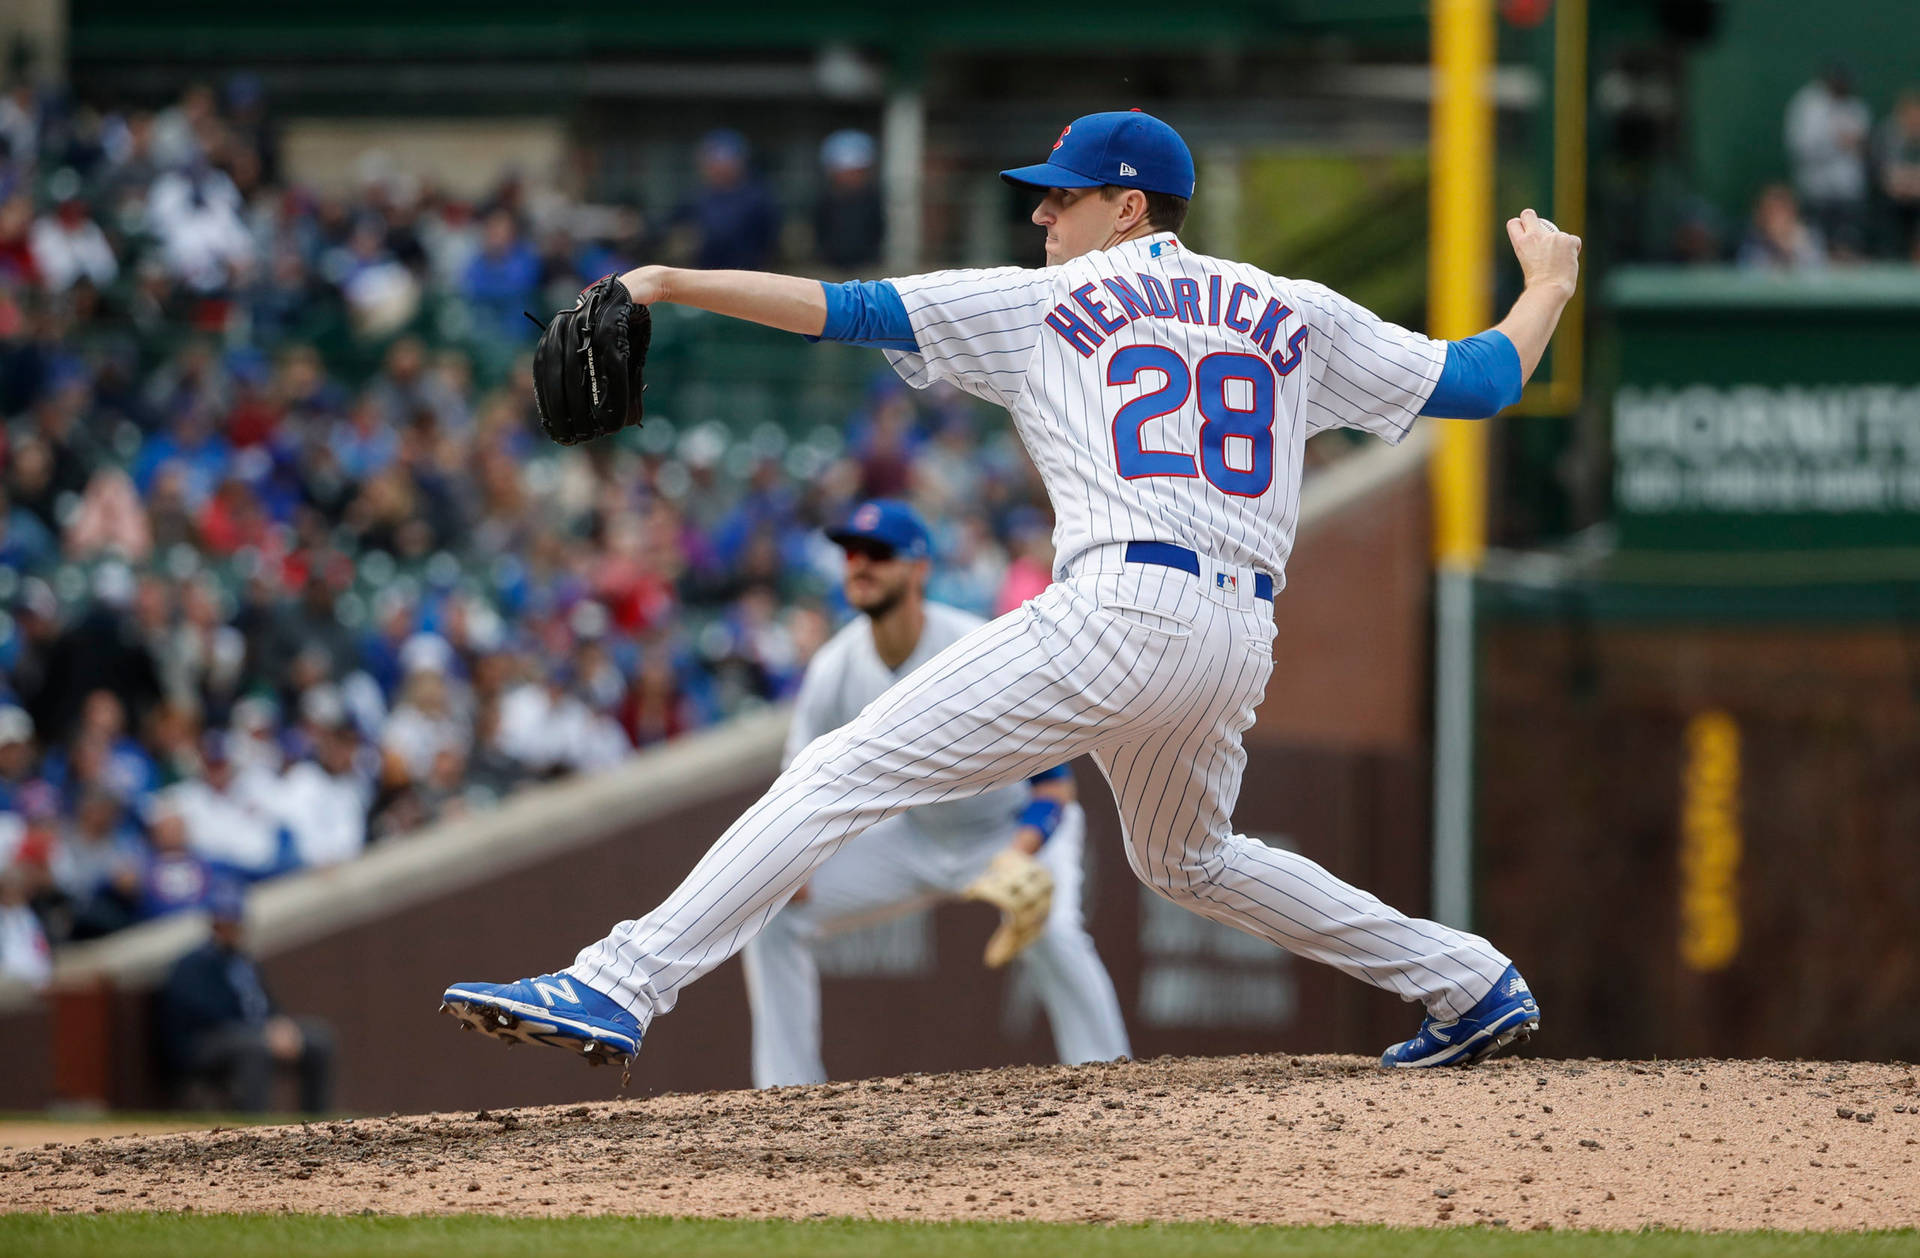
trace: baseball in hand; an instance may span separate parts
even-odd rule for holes
[[[1578,281],[1578,259],[1581,246],[1580,238],[1559,230],[1556,225],[1527,208],[1518,216],[1507,221],[1507,230],[1527,286],[1556,285],[1570,295]]]

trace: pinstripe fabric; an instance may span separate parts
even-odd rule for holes
[[[1026,605],[972,632],[888,692],[849,725],[810,744],[758,803],[730,828],[659,908],[583,950],[568,972],[628,1006],[644,1022],[672,1007],[680,988],[736,952],[846,838],[910,807],[972,795],[1090,751],[1106,773],[1120,803],[1130,865],[1153,889],[1187,906],[1426,1004],[1439,1017],[1464,1011],[1484,995],[1508,962],[1482,939],[1401,915],[1308,861],[1232,834],[1229,821],[1245,762],[1240,740],[1271,672],[1272,605],[1252,597],[1252,571],[1207,563],[1199,579],[1171,569],[1121,563],[1117,548],[1099,548],[1073,574]],[[1221,570],[1237,577],[1233,592],[1207,584]]]
[[[913,807],[967,798],[1091,752],[1116,792],[1131,867],[1156,891],[1186,906],[1403,996],[1445,1019],[1468,1011],[1509,964],[1484,939],[1403,915],[1305,859],[1233,833],[1230,821],[1246,762],[1241,742],[1270,676],[1274,604],[1253,597],[1256,569],[1281,586],[1297,520],[1304,439],[1327,426],[1356,426],[1397,442],[1429,395],[1444,363],[1445,345],[1383,322],[1323,286],[1266,275],[1251,266],[1190,254],[1168,233],[1095,252],[1056,268],[944,272],[895,280],[920,352],[886,351],[899,374],[918,387],[943,379],[1010,410],[1056,508],[1056,584],[1022,607],[965,635],[834,732],[811,742],[657,909],[583,950],[569,973],[627,1005],[643,1023],[672,1007],[680,989],[740,949],[848,837]],[[1235,354],[1209,403],[1242,419],[1257,413],[1269,364],[1272,378],[1271,476],[1259,483],[1258,439],[1224,428],[1246,446],[1215,449],[1208,474],[1122,473],[1116,412],[1166,385],[1168,368],[1109,383],[1112,356],[1131,345],[1156,347],[1134,362],[1178,354],[1192,378],[1208,355]],[[1207,420],[1192,393],[1126,434],[1158,469],[1198,459]],[[1127,540],[1173,542],[1201,555],[1200,575],[1123,561]]]
[[[918,388],[942,379],[1010,411],[1054,504],[1056,564],[1064,572],[1084,549],[1105,543],[1141,539],[1172,542],[1236,565],[1262,569],[1281,586],[1297,523],[1304,441],[1327,427],[1354,427],[1396,443],[1405,436],[1445,366],[1445,344],[1386,322],[1324,285],[1270,275],[1247,264],[1190,253],[1166,232],[1084,255],[1056,268],[940,272],[893,280],[920,345],[919,353],[886,351],[899,374]],[[1108,384],[1108,367],[1117,351],[1132,345],[1165,346],[1191,366],[1216,353],[1291,361],[1285,350],[1302,332],[1300,363],[1274,375],[1272,483],[1256,497],[1225,493],[1201,475],[1123,476],[1116,463],[1114,416],[1123,405],[1162,388],[1163,376],[1149,369],[1129,383]],[[1134,317],[1111,334],[1094,327],[1098,314],[1072,295],[1079,290],[1110,320],[1126,313],[1108,280],[1141,290],[1149,278],[1169,290],[1178,280],[1195,284],[1201,299],[1181,317]],[[1192,391],[1177,409],[1143,426],[1139,441],[1148,449],[1197,456],[1203,419]],[[1060,309],[1085,321],[1094,335],[1076,343],[1047,322]],[[1287,313],[1269,324],[1260,322],[1268,308]]]
[[[745,944],[742,958],[753,1022],[753,1079],[756,1087],[823,1081],[818,975],[812,949],[817,938],[912,911],[924,903],[958,896],[1014,838],[1019,810],[1033,795],[1025,781],[1015,781],[977,794],[928,804],[874,825],[850,840],[810,878],[808,899],[778,912]],[[1015,963],[1044,1005],[1062,1062],[1073,1063],[1127,1056],[1131,1052],[1114,987],[1085,928],[1080,902],[1085,826],[1083,809],[1072,803],[1038,858],[1055,878],[1055,902],[1044,933]],[[783,763],[790,764],[814,741],[855,719],[872,702],[984,622],[975,615],[929,600],[921,635],[911,655],[894,670],[878,655],[870,620],[857,616],[815,654],[796,699]]]
[[[889,668],[874,645],[872,623],[864,616],[855,617],[814,654],[796,697],[782,766],[792,763],[814,739],[852,721],[871,702],[984,621],[970,613],[929,600],[924,603],[925,622],[912,654],[896,669]],[[1017,782],[965,800],[930,805],[913,811],[910,830],[929,839],[971,844],[1010,832],[1016,815],[1032,796],[1025,782]]]

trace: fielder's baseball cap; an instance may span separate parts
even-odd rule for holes
[[[891,548],[897,557],[914,560],[931,558],[931,533],[916,512],[904,502],[884,499],[861,503],[841,526],[826,531],[828,538],[839,545],[852,541],[875,542]]]
[[[1040,188],[1086,188],[1113,185],[1191,199],[1195,188],[1195,170],[1191,152],[1178,133],[1164,121],[1137,110],[1095,113],[1074,120],[1061,133],[1049,158],[1043,163],[1001,171],[1001,178],[1011,184]]]

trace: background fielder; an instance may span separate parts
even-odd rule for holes
[[[1184,250],[1176,234],[1194,189],[1191,153],[1167,124],[1136,112],[1088,115],[1063,130],[1047,162],[1002,173],[1010,182],[1045,190],[1033,221],[1045,230],[1049,267],[940,272],[877,284],[832,285],[785,276],[643,267],[620,278],[636,302],[675,301],[815,336],[879,345],[910,384],[944,380],[1008,408],[1056,507],[1056,582],[1037,598],[962,638],[843,727],[809,746],[656,909],[584,949],[565,972],[509,984],[455,983],[442,997],[456,1018],[506,1039],[533,1039],[603,1057],[635,1054],[646,1027],[691,982],[746,944],[844,841],[911,807],[973,795],[1091,753],[1114,789],[1130,864],[1148,886],[1178,903],[1424,1005],[1421,1032],[1383,1053],[1385,1066],[1467,1064],[1538,1028],[1539,1010],[1513,963],[1482,937],[1402,914],[1308,860],[1232,832],[1231,818],[1246,760],[1241,741],[1272,673],[1273,605],[1297,522],[1304,440],[1319,429],[1350,425],[1397,442],[1419,414],[1490,416],[1512,402],[1542,355],[1577,279],[1578,242],[1527,211],[1506,225],[1528,285],[1500,327],[1461,342],[1439,342],[1387,323],[1327,288]],[[547,336],[575,335],[562,315]]]
[[[843,846],[741,953],[753,1019],[753,1080],[756,1087],[822,1082],[828,1077],[821,1056],[820,983],[813,945],[828,935],[888,920],[934,902],[966,895],[996,859],[1020,864],[1036,859],[1052,878],[1052,897],[1038,935],[1015,959],[1046,1009],[1060,1061],[1072,1064],[1131,1055],[1118,1000],[1082,918],[1085,822],[1066,766],[1055,766],[1029,783],[1016,783],[961,800],[926,805],[877,824]],[[982,623],[977,616],[924,599],[931,545],[927,527],[904,502],[869,502],[828,535],[847,552],[846,595],[861,615],[840,630],[811,661],[797,698],[782,765],[789,764],[817,738],[846,725],[883,692]]]

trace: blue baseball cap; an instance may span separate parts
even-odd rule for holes
[[[1046,162],[1002,171],[1001,178],[1011,184],[1040,188],[1086,188],[1112,185],[1191,199],[1195,186],[1195,167],[1188,146],[1171,126],[1137,109],[1092,114],[1074,120],[1063,130]]]
[[[701,159],[718,159],[745,162],[749,155],[749,145],[744,135],[739,131],[729,128],[719,128],[708,132],[699,142],[698,153]]]
[[[890,547],[897,557],[913,560],[929,559],[931,555],[931,537],[927,526],[909,505],[901,501],[884,499],[865,502],[856,507],[844,523],[827,531],[828,538],[839,545],[854,541],[874,542]]]

